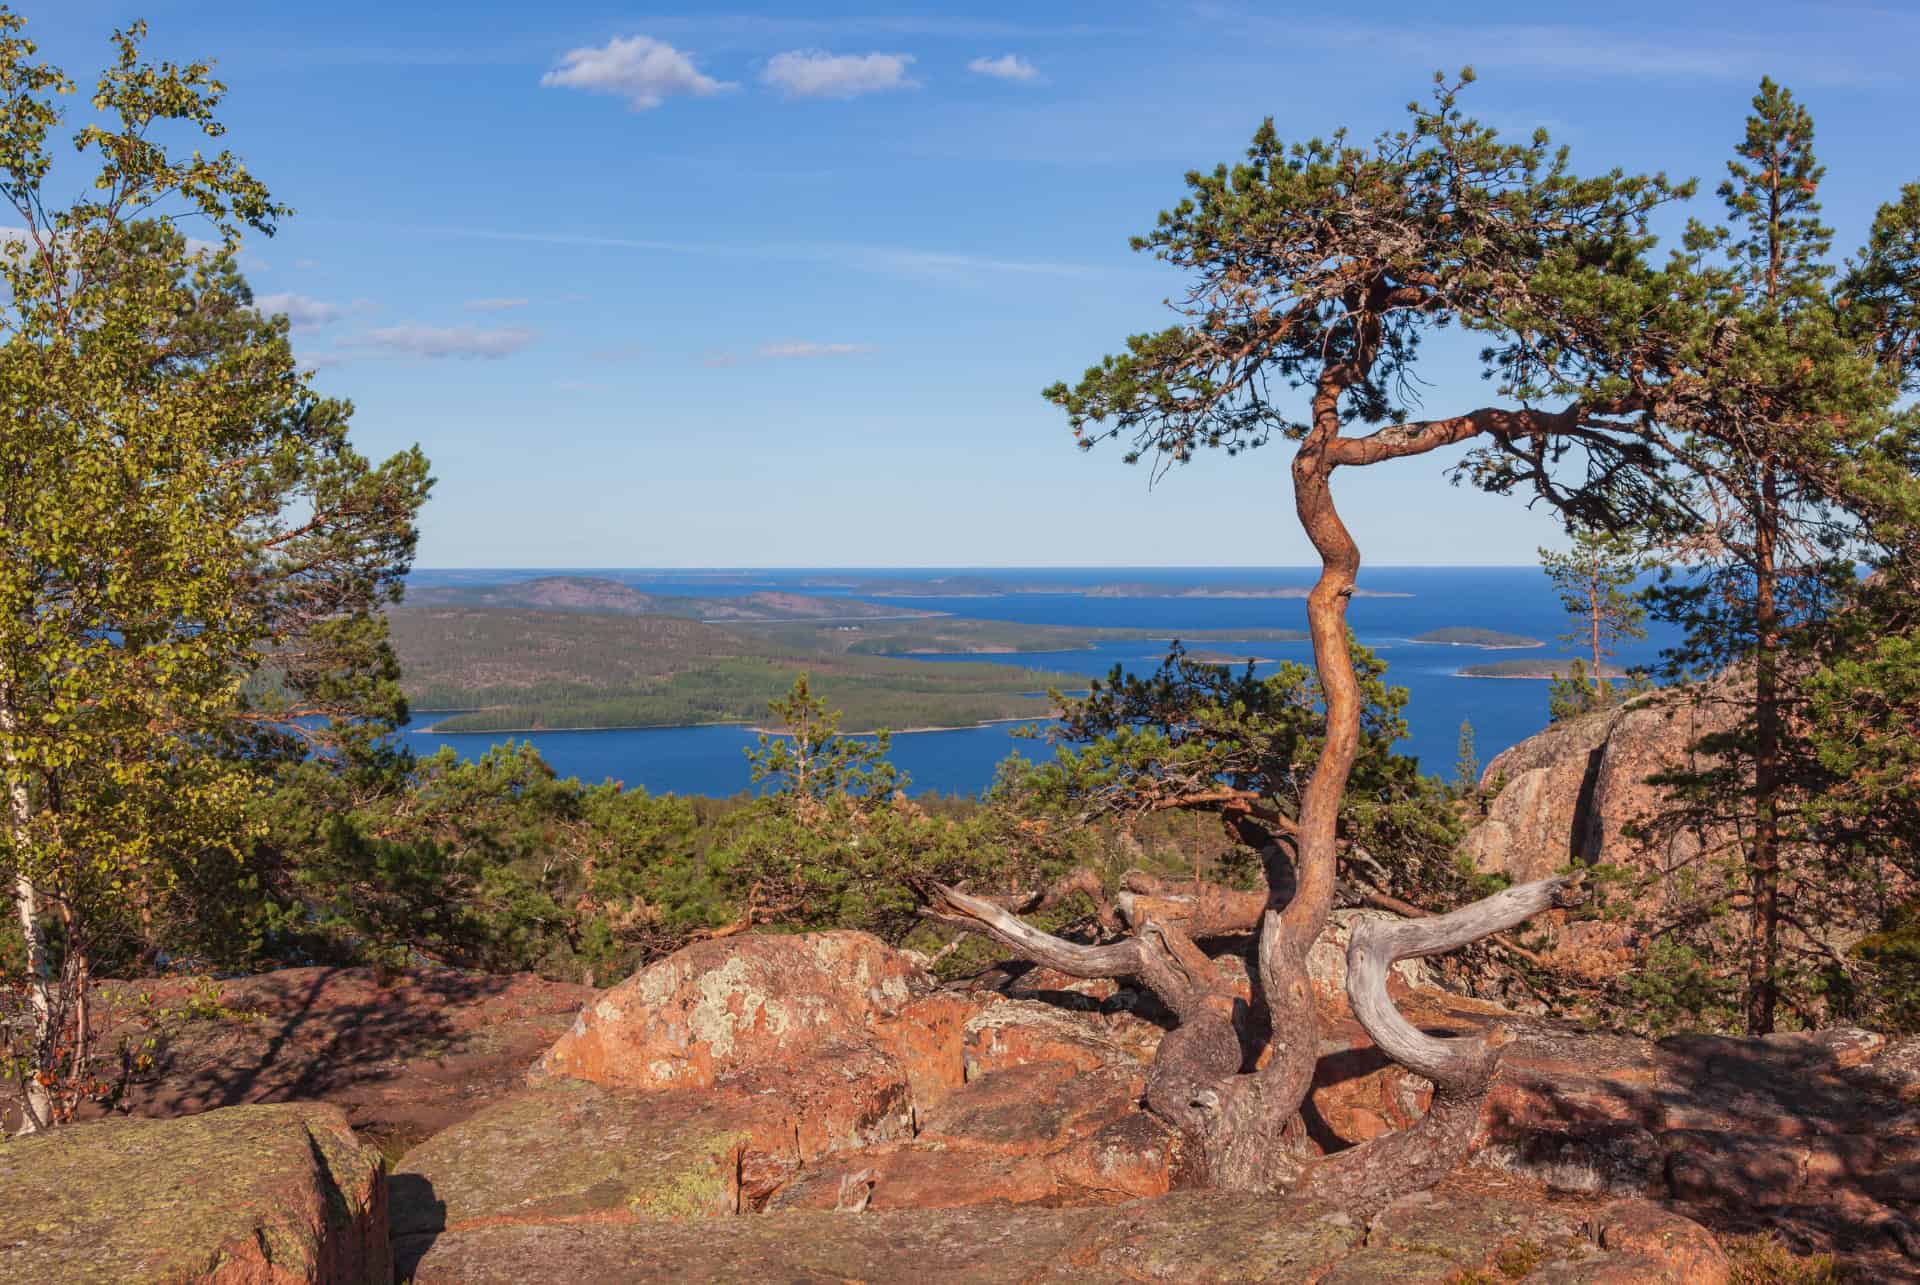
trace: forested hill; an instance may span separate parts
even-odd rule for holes
[[[619,615],[662,615],[714,621],[767,622],[926,618],[938,613],[892,605],[879,605],[841,597],[828,598],[767,590],[738,596],[685,596],[646,594],[615,580],[584,576],[546,576],[528,580],[496,584],[424,586],[408,589],[407,606],[510,608]]]
[[[784,693],[801,672],[811,675],[815,688],[845,713],[847,730],[968,725],[993,719],[1045,717],[1051,706],[1035,692],[1082,685],[1075,676],[986,663],[938,663],[845,654],[789,637],[771,638],[668,615],[456,606],[408,606],[387,613],[408,699],[416,709],[462,711],[434,721],[444,731],[474,731],[674,725],[766,719],[768,702]]]

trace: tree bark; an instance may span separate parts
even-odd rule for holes
[[[1340,806],[1359,745],[1361,699],[1349,648],[1345,618],[1360,566],[1359,550],[1334,505],[1330,484],[1340,440],[1340,398],[1362,367],[1343,363],[1324,370],[1313,397],[1311,426],[1292,463],[1296,516],[1321,559],[1321,574],[1307,597],[1307,617],[1326,720],[1322,749],[1302,796],[1295,824],[1296,879],[1292,897],[1283,907],[1270,904],[1264,916],[1258,950],[1259,976],[1275,1039],[1270,1058],[1262,1070],[1225,1085],[1203,1145],[1207,1168],[1214,1185],[1237,1189],[1263,1189],[1297,1182],[1300,1160],[1288,1132],[1310,1088],[1318,1057],[1319,1021],[1305,957],[1330,918],[1338,863],[1337,829]],[[1355,339],[1365,349],[1372,335]]]
[[[1432,1185],[1467,1154],[1506,1036],[1501,1030],[1452,1039],[1427,1036],[1399,1013],[1386,990],[1390,969],[1400,960],[1442,953],[1508,930],[1547,908],[1575,903],[1578,877],[1559,876],[1509,889],[1445,915],[1361,923],[1349,941],[1346,991],[1354,1016],[1385,1056],[1435,1084],[1429,1113],[1408,1129],[1320,1159],[1307,1150],[1293,1122],[1310,1086],[1317,1042],[1297,1101],[1293,1076],[1241,1075],[1242,1050],[1232,1022],[1232,1002],[1204,957],[1178,928],[1139,912],[1139,899],[1122,899],[1136,935],[1104,946],[1070,943],[1030,927],[995,902],[934,883],[920,886],[926,916],[988,934],[1034,962],[1077,976],[1135,976],[1171,1007],[1180,1024],[1162,1039],[1146,1079],[1147,1107],[1180,1129],[1206,1163],[1206,1180],[1216,1187],[1302,1191],[1337,1203],[1357,1216],[1368,1216],[1395,1196]],[[1268,910],[1263,931],[1275,934],[1281,916]]]
[[[1771,465],[1763,466],[1760,510],[1755,530],[1755,696],[1754,827],[1750,881],[1751,902],[1745,1026],[1749,1037],[1771,1034],[1776,1023],[1780,869],[1777,808],[1780,768],[1781,716],[1778,665],[1779,635],[1775,523],[1780,503],[1777,477]]]
[[[1602,616],[1597,571],[1592,571],[1589,584],[1590,642],[1593,669],[1590,680],[1596,708],[1600,703],[1604,689],[1602,681],[1602,651],[1601,632]]]
[[[39,1077],[45,1069],[40,1063],[40,1054],[50,1046],[53,1013],[46,942],[41,922],[42,909],[36,888],[22,865],[17,864],[12,890],[13,909],[24,941],[27,997],[34,1019],[32,1046],[34,1052],[23,1077],[23,1119],[20,1132],[29,1134],[53,1125],[51,1096]],[[24,862],[31,829],[31,802],[26,782],[9,748],[0,764],[5,776],[7,799],[7,824],[16,863]],[[10,698],[0,691],[0,734],[11,738],[17,727],[16,714]]]

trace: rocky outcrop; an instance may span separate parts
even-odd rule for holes
[[[936,989],[911,959],[855,933],[708,942],[646,971],[588,1010],[519,1092],[414,1150],[393,1178],[400,1267],[424,1282],[644,1277],[637,1264],[673,1262],[677,1280],[723,1279],[743,1260],[768,1277],[919,1281],[933,1270],[943,1279],[1383,1281],[1722,1281],[1727,1268],[1712,1230],[1777,1227],[1895,1271],[1920,1157],[1920,1088],[1910,1051],[1860,1031],[1751,1041],[1643,1040],[1580,1033],[1436,990],[1421,973],[1394,979],[1402,1011],[1423,1030],[1460,1034],[1501,1024],[1514,1037],[1483,1121],[1480,1156],[1433,1191],[1404,1198],[1368,1226],[1333,1211],[1184,1190],[1179,1138],[1139,1105],[1144,1070],[1164,1029],[1149,998],[1113,982],[1090,985],[1038,969],[1003,969],[975,988]],[[1329,1153],[1408,1126],[1426,1110],[1431,1087],[1384,1058],[1330,994],[1324,994],[1321,1062],[1305,1114],[1310,1139]],[[1230,955],[1215,961],[1229,978],[1245,972]]]
[[[1467,837],[1466,850],[1481,870],[1507,874],[1521,882],[1546,876],[1568,863],[1591,864],[1604,859],[1635,865],[1662,862],[1660,853],[1647,853],[1622,831],[1657,811],[1661,791],[1646,780],[1655,773],[1685,766],[1699,737],[1730,727],[1740,711],[1720,684],[1710,684],[1690,698],[1672,694],[1637,700],[1625,707],[1557,723],[1494,757],[1481,776],[1482,790],[1497,790],[1485,820]],[[1666,865],[1691,853],[1666,853]]]
[[[1705,1229],[1647,1205],[1594,1211],[1539,1201],[1518,1190],[1453,1181],[1390,1206],[1369,1228],[1339,1210],[1265,1197],[1188,1191],[1099,1210],[988,1206],[865,1212],[788,1210],[701,1224],[660,1221],[488,1226],[447,1235],[417,1267],[416,1285],[501,1285],[558,1280],[734,1281],[749,1263],[753,1280],[857,1280],[872,1285],[921,1285],[930,1280],[976,1285],[1014,1281],[1065,1284],[1274,1282],[1278,1285],[1453,1285],[1461,1281],[1611,1282],[1617,1285],[1717,1285],[1726,1278],[1698,1272],[1716,1246]],[[1599,1239],[1611,1232],[1616,1248]]]
[[[358,1142],[338,1108],[305,1104],[240,1106],[173,1120],[123,1119],[82,1124],[0,1144],[0,1281],[10,1285],[164,1282],[168,1285],[358,1285],[391,1279],[386,1181],[379,1152]]]
[[[1663,807],[1663,789],[1647,782],[1652,775],[1688,766],[1699,737],[1731,727],[1740,710],[1727,680],[1718,680],[1684,694],[1668,693],[1640,698],[1623,707],[1557,723],[1494,757],[1481,776],[1481,789],[1492,793],[1485,819],[1470,832],[1462,847],[1479,871],[1509,875],[1516,883],[1542,878],[1566,866],[1606,862],[1650,876],[1675,869],[1698,853],[1699,838],[1685,830],[1652,838],[1636,832]],[[1529,927],[1545,935],[1554,964],[1575,975],[1596,978],[1612,975],[1632,962],[1626,931],[1620,924],[1544,915]],[[1662,897],[1657,879],[1640,896],[1651,905]]]
[[[517,983],[452,1004],[448,1058],[483,1055],[486,1013],[501,1018],[510,1048],[546,1022],[556,1041],[535,1069],[456,1104],[460,1117],[401,1158],[391,1179],[391,1220],[401,1280],[440,1281],[735,1280],[744,1261],[767,1279],[1189,1281],[1718,1281],[1720,1233],[1765,1230],[1849,1257],[1868,1279],[1906,1279],[1920,1192],[1920,1044],[1844,1029],[1750,1041],[1691,1036],[1659,1042],[1581,1032],[1438,990],[1424,972],[1394,976],[1395,999],[1411,1023],[1439,1035],[1503,1027],[1512,1038],[1482,1119],[1479,1154],[1429,1193],[1410,1195],[1367,1224],[1339,1210],[1191,1190],[1177,1136],[1140,1106],[1143,1074],[1170,1019],[1128,981],[1089,983],[1031,968],[996,968],[970,986],[937,987],[915,959],[858,933],[734,937],[694,947],[587,1001],[575,1021],[540,1014],[558,995]],[[160,1279],[276,1281],[379,1278],[379,1167],[331,1107],[217,1109],[176,1121],[120,1120],[0,1146],[0,1180],[12,1195],[0,1249],[0,1281],[115,1279]],[[370,1052],[381,1033],[425,1028],[450,982],[385,987],[317,969],[301,978],[319,997],[358,998],[345,1012],[302,1008],[286,981],[254,996],[260,1016],[206,1022],[248,1041],[256,1023],[298,1042],[307,1022],[353,1050],[345,1075],[319,1061],[307,1081],[375,1102],[407,1085],[425,1088],[432,1043],[398,1041],[397,1067],[379,1072]],[[1311,1143],[1331,1153],[1408,1126],[1426,1112],[1431,1086],[1384,1058],[1339,1003],[1332,957],[1322,960],[1320,1062],[1303,1116]],[[1245,963],[1229,953],[1213,961],[1224,978],[1246,984]],[[377,1024],[361,1044],[345,1039],[355,1012]],[[397,996],[430,1012],[394,1012]]]
[[[931,978],[909,959],[866,933],[842,931],[782,936],[719,939],[695,944],[640,971],[583,1009],[574,1025],[537,1064],[535,1076],[563,1076],[632,1089],[700,1088],[733,1071],[793,1062],[813,1056],[821,1047],[859,1041],[874,1022],[897,1015],[919,993],[931,988]]]
[[[751,936],[703,943],[658,962],[591,1004],[532,1071],[527,1088],[410,1151],[396,1177],[396,1229],[405,1259],[446,1236],[481,1227],[726,1216],[778,1208],[922,1208],[985,1203],[1103,1204],[1169,1190],[1178,1159],[1171,1131],[1137,1110],[1145,1066],[1161,1029],[1124,1013],[1082,1013],[994,991],[940,992],[913,960],[865,934],[841,932],[793,936]]]
[[[250,1103],[322,1101],[340,1106],[354,1127],[396,1153],[520,1086],[528,1063],[553,1044],[596,990],[525,974],[501,976],[434,968],[412,969],[388,979],[367,968],[306,967],[231,979],[176,977],[102,984],[93,998],[97,1046],[110,1057],[123,1048],[129,1073],[115,1104],[115,1112],[160,1119]],[[0,1123],[13,1124],[7,1100],[0,1096]]]

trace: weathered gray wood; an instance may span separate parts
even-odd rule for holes
[[[1491,1076],[1490,1041],[1483,1035],[1449,1038],[1430,1036],[1406,1020],[1389,997],[1386,981],[1392,965],[1401,960],[1443,953],[1514,927],[1544,910],[1572,903],[1579,883],[1573,876],[1558,876],[1510,888],[1447,914],[1420,919],[1368,920],[1356,926],[1348,946],[1346,990],[1354,1016],[1381,1050],[1394,1061],[1438,1084],[1468,1086]]]
[[[986,934],[1017,952],[1021,957],[1078,978],[1107,978],[1137,975],[1141,967],[1139,939],[1129,938],[1105,945],[1091,946],[1070,942],[1034,928],[993,901],[965,893],[946,885],[929,882],[919,887],[926,904],[919,912],[922,916]]]

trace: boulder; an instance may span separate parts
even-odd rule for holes
[[[801,1063],[826,1046],[865,1043],[873,1024],[894,1017],[932,981],[914,962],[867,933],[837,931],[791,935],[747,935],[696,943],[640,971],[583,1008],[574,1025],[535,1065],[534,1078],[561,1076],[637,1090],[706,1087],[733,1070]]]
[[[173,1120],[115,1119],[76,1125],[0,1144],[0,1224],[8,1241],[0,1258],[0,1281],[8,1285],[161,1283],[223,1285],[359,1285],[391,1279],[386,1181],[379,1152],[357,1141],[340,1109],[323,1104],[236,1106]]]
[[[1152,1046],[1122,1044],[1084,1016],[1032,1000],[1003,999],[980,1007],[963,1025],[961,1047],[965,1076],[968,1082],[1002,1069],[1038,1062],[1058,1063],[1088,1071],[1109,1067],[1144,1067],[1152,1056]]]
[[[1490,802],[1486,819],[1467,836],[1464,846],[1479,870],[1509,874],[1517,883],[1548,876],[1574,858],[1584,855],[1594,782],[1620,714],[1607,712],[1554,724],[1494,757],[1481,775],[1482,790],[1499,789]]]
[[[1659,1266],[1667,1279],[1692,1285],[1726,1285],[1730,1274],[1729,1260],[1712,1234],[1696,1222],[1643,1200],[1618,1201],[1603,1208],[1592,1221],[1597,1241],[1606,1250],[1651,1261]]]

